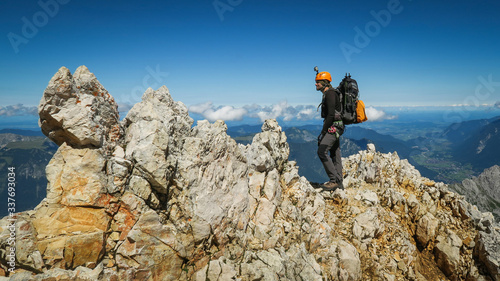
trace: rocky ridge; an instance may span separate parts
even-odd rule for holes
[[[7,144],[14,142],[25,141],[29,141],[38,139],[41,137],[31,136],[24,136],[11,133],[0,133],[0,149],[4,148]]]
[[[304,177],[300,177],[295,163],[288,160],[289,150],[286,136],[275,120],[267,120],[249,145],[238,144],[226,134],[227,127],[224,122],[199,121],[195,127],[185,105],[172,99],[167,88],[149,89],[120,123],[115,101],[87,68],[82,65],[73,75],[63,66],[49,82],[39,107],[41,129],[60,147],[46,168],[48,182],[47,197],[34,210],[16,214],[16,272],[10,272],[8,251],[10,234],[8,216],[0,221],[0,274],[11,280],[447,280],[500,280],[500,230],[490,213],[483,213],[443,185],[424,178],[407,162],[396,155],[376,152],[373,146],[344,160],[345,190],[329,194],[315,189]]]
[[[500,222],[500,166],[496,165],[484,170],[479,176],[463,180],[461,183],[451,185],[450,188],[460,194],[465,196],[466,200],[474,204],[482,211],[491,211],[495,217],[497,222]]]

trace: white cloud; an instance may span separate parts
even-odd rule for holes
[[[290,121],[293,117],[292,108],[289,107],[286,101],[282,101],[282,102],[273,105],[260,108],[255,114],[261,121],[265,121],[267,119],[276,119],[280,117],[281,117],[286,121]]]
[[[201,115],[208,120],[212,122],[219,119],[227,121],[230,120],[242,120],[243,117],[256,118],[263,122],[267,119],[281,119],[284,121],[291,121],[296,120],[305,121],[317,119],[320,119],[320,115],[317,111],[315,106],[309,105],[302,105],[292,106],[285,100],[269,106],[263,106],[256,104],[246,105],[241,108],[236,108],[232,106],[223,106],[215,107],[211,101],[190,106],[188,111]]]
[[[250,117],[259,118],[262,122],[268,119],[276,119],[281,118],[285,121],[291,121],[295,119],[297,120],[306,121],[320,118],[320,114],[317,112],[315,107],[311,105],[304,105],[292,106],[287,103],[287,101],[281,101],[280,103],[269,106],[262,107],[257,105],[257,107],[253,106],[252,110],[249,110],[250,114]]]
[[[22,104],[15,104],[17,105],[1,106],[0,107],[0,116],[13,116],[32,115],[38,115],[38,110],[36,106],[25,106]]]
[[[212,102],[208,102],[204,103],[195,105],[189,107],[189,111],[193,113],[202,114],[206,111],[212,109],[213,105],[212,106]]]
[[[133,104],[129,103],[118,103],[118,107],[119,113],[127,113],[133,106]]]
[[[246,109],[240,108],[235,108],[231,106],[224,106],[215,110],[211,109],[210,109],[204,112],[204,116],[209,120],[211,121],[220,120],[242,120],[243,118],[247,113]]]
[[[243,118],[248,112],[245,108],[236,108],[232,106],[224,106],[215,108],[211,102],[206,102],[206,103],[194,105],[189,107],[190,112],[199,114],[211,122],[218,120],[231,121],[238,120],[242,120]]]
[[[368,121],[376,121],[389,120],[393,120],[397,118],[397,116],[391,115],[387,115],[383,110],[379,110],[371,106],[365,109],[366,116],[367,114]]]
[[[500,101],[499,101],[495,103],[494,107],[496,108],[500,108]]]
[[[246,105],[242,108],[244,108],[249,112],[253,112],[257,111],[261,108],[263,108],[259,105],[254,103],[255,104],[247,105]]]
[[[314,108],[313,106],[310,106],[299,111],[299,113],[297,117],[300,120],[304,120],[319,119],[320,115]]]

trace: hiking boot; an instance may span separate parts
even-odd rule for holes
[[[334,191],[338,189],[344,189],[342,184],[341,184],[334,182],[331,181],[324,183],[322,187],[324,191]]]

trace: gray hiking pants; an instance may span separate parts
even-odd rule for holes
[[[330,180],[337,183],[343,183],[342,164],[340,146],[339,139],[334,135],[327,133],[320,142],[318,148],[317,152],[319,157]]]

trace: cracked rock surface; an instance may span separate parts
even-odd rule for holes
[[[380,154],[372,144],[367,150],[343,160],[346,190],[323,193],[298,174],[298,166],[288,159],[289,149],[286,136],[276,120],[267,120],[249,145],[241,145],[226,134],[227,126],[223,121],[199,121],[194,127],[185,105],[172,99],[167,88],[148,89],[123,120],[119,121],[117,106],[113,99],[88,69],[82,65],[73,75],[64,66],[51,79],[39,105],[40,123],[43,132],[60,147],[46,168],[48,182],[47,197],[33,210],[16,214],[16,272],[8,272],[7,250],[10,233],[8,217],[0,220],[0,275],[0,279],[23,280],[414,280],[500,280],[499,261],[500,231],[490,213],[481,213],[461,196],[449,191],[446,185],[423,178],[406,160],[399,159],[398,154]]]

